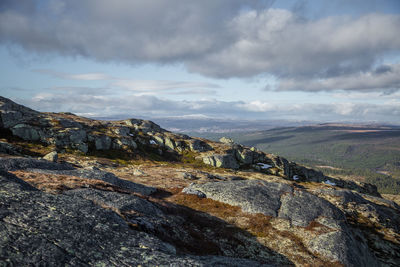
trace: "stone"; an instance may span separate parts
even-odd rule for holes
[[[206,164],[211,165],[215,167],[227,168],[232,169],[238,169],[239,167],[239,165],[234,156],[230,154],[213,154],[215,155],[203,157],[203,162]]]
[[[191,151],[196,152],[204,152],[209,151],[214,149],[210,146],[210,145],[203,141],[198,139],[193,139],[188,142],[189,143],[189,147]]]
[[[225,137],[223,137],[218,140],[222,143],[229,144],[234,144],[234,143],[233,139]]]
[[[30,158],[21,158],[17,157],[19,158],[0,158],[0,169],[7,171],[18,170],[34,169],[55,170],[73,170],[74,168],[69,164],[59,163],[55,163],[45,160],[41,160]]]
[[[131,129],[129,127],[119,126],[121,127],[112,128],[112,131],[116,134],[122,136],[130,136]]]
[[[17,136],[23,139],[24,140],[32,141],[36,141],[40,140],[40,136],[41,138],[39,131],[41,130],[36,129],[29,125],[25,124],[18,124],[11,128],[12,133]]]
[[[176,148],[176,144],[174,140],[168,137],[165,137],[165,146],[170,149],[173,150],[177,149]]]
[[[103,136],[96,136],[95,139],[95,148],[98,150],[106,150],[110,149],[112,140],[109,136],[101,135]]]
[[[193,188],[190,185],[189,187],[185,187],[182,191],[183,193],[188,194],[195,195],[199,197],[200,198],[206,198],[206,195],[202,192]]]
[[[73,144],[72,147],[77,149],[85,154],[88,152],[88,145],[85,143],[80,143],[76,144]]]
[[[199,191],[203,193],[209,198],[231,205],[241,207],[243,211],[250,213],[261,213],[265,215],[289,220],[291,224],[297,227],[308,227],[313,222],[318,222],[331,230],[327,233],[322,233],[318,235],[303,239],[303,241],[311,251],[318,254],[331,261],[335,261],[348,266],[379,266],[376,258],[364,244],[356,241],[349,226],[346,223],[346,219],[342,211],[327,201],[303,190],[294,190],[287,184],[254,180],[246,180],[244,181],[212,182],[201,184],[193,184],[189,186],[188,190]]]
[[[21,155],[22,153],[21,149],[20,149],[17,147],[13,146],[13,145],[6,142],[0,141],[0,153],[3,153],[11,155]]]
[[[55,151],[53,151],[49,153],[44,156],[43,159],[53,162],[57,162],[58,158],[58,153]]]
[[[188,221],[178,217],[173,214],[167,215],[161,207],[141,197],[131,195],[92,189],[81,189],[71,190],[59,195],[49,194],[39,191],[14,176],[0,170],[0,207],[2,207],[0,214],[0,259],[7,259],[7,264],[14,266],[37,266],[41,265],[58,266],[197,266],[273,266],[283,261],[277,261],[275,254],[269,254],[270,258],[264,259],[272,264],[268,265],[256,261],[232,256],[228,257],[212,255],[195,256],[191,253],[178,253],[174,244],[179,244],[178,239],[186,248],[190,246],[194,248],[202,242],[202,246],[214,244],[197,238],[203,234],[197,230],[185,231]],[[235,243],[232,247],[234,255],[240,253]],[[229,243],[223,240],[217,240],[227,247]],[[191,237],[191,231],[196,233]],[[289,261],[283,259],[286,265]]]
[[[197,180],[200,178],[196,177],[196,175],[186,172],[183,172],[181,175],[183,179],[192,180]]]
[[[160,135],[154,135],[152,136],[154,140],[157,144],[158,144],[162,146],[164,146],[164,137]]]
[[[24,123],[28,120],[33,117],[40,117],[40,113],[24,106],[18,104],[4,97],[0,96],[0,128],[10,128],[18,124]]]
[[[202,192],[209,198],[235,206],[241,207],[243,211],[251,213],[261,213],[267,215],[276,217],[278,215],[278,211],[280,207],[280,198],[283,193],[290,193],[294,190],[290,186],[285,184],[254,180],[235,180],[237,181],[215,182],[211,182],[203,184],[196,184],[191,186],[191,188]]]
[[[70,142],[74,143],[75,144],[79,144],[83,143],[87,141],[87,136],[86,131],[77,129],[72,130],[68,131],[69,138]]]
[[[119,138],[114,140],[112,144],[112,148],[115,149],[122,149],[126,148],[135,149],[133,150],[137,149],[137,143],[131,138]]]
[[[242,149],[244,148],[235,150],[235,155],[238,161],[243,164],[249,165],[253,163],[254,159],[254,152],[248,149]]]
[[[305,227],[315,220],[319,217],[324,217],[329,219],[325,221],[327,227],[338,228],[340,223],[342,223],[345,221],[345,217],[343,213],[337,208],[329,202],[312,194],[305,191],[294,191],[294,194],[286,194],[282,197],[278,217],[288,219],[293,225]]]

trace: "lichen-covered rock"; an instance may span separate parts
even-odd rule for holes
[[[131,138],[120,138],[118,139],[114,139],[112,144],[112,148],[115,149],[122,149],[129,148],[134,150],[137,149],[137,143]]]
[[[34,168],[34,169],[55,170],[73,170],[74,168],[72,165],[68,164],[55,163],[47,161],[48,160],[41,160],[29,158],[0,158],[0,169],[7,171],[16,170],[24,170]]]
[[[12,175],[0,170],[0,257],[5,265],[16,266],[40,265],[59,266],[71,265],[78,266],[191,266],[271,266],[253,260],[215,255],[196,256],[188,254],[177,253],[175,246],[160,238],[176,235],[170,231],[169,225],[174,225],[181,238],[184,238],[186,221],[174,216],[170,217],[165,215],[163,211],[147,200],[136,196],[111,192],[107,192],[90,189],[82,189],[72,190],[60,195],[49,194],[39,191]]]
[[[131,136],[131,129],[129,127],[119,126],[121,127],[112,128],[112,131],[116,134],[122,136]],[[132,135],[133,137],[133,134]]]
[[[0,128],[10,128],[14,126],[25,122],[33,117],[41,115],[40,113],[31,109],[18,104],[4,97],[0,96]]]
[[[227,168],[234,169],[238,169],[240,165],[238,163],[234,156],[231,154],[213,154],[215,155],[203,157],[203,162],[206,164],[211,165],[215,167]]]
[[[94,137],[95,146],[97,150],[107,150],[111,148],[112,140],[109,136],[103,135],[102,136],[98,136]]]
[[[218,140],[222,143],[229,144],[234,144],[234,143],[233,139],[225,137],[223,137]]]
[[[208,151],[213,150],[213,149],[210,145],[203,141],[198,139],[191,139],[193,140],[189,140],[188,142],[190,150],[194,152],[204,152]]]
[[[21,149],[20,149],[17,147],[13,146],[13,145],[6,142],[0,141],[0,153],[3,153],[11,155],[21,155],[22,153]]]
[[[182,191],[183,193],[188,194],[195,195],[201,198],[205,198],[207,196],[202,192],[200,191],[195,189],[191,186],[187,187],[185,187]]]
[[[318,218],[323,217],[328,220],[324,220],[324,224],[328,227],[336,228],[345,221],[345,217],[343,213],[337,208],[329,202],[325,200],[305,191],[296,190],[292,193],[283,195],[281,199],[281,203],[279,211],[278,217],[288,219],[293,225],[305,227]]]
[[[253,180],[246,181],[214,182],[202,184],[193,184],[189,188],[203,193],[209,198],[235,206],[241,207],[243,211],[251,213],[261,213],[270,216],[288,220],[295,227],[308,227],[316,223],[321,225],[325,228],[327,232],[322,232],[309,238],[303,237],[303,243],[306,244],[307,248],[321,256],[325,259],[332,262],[338,262],[347,266],[379,266],[378,261],[366,245],[359,243],[353,235],[351,227],[347,224],[346,219],[342,211],[329,202],[310,193],[299,189],[295,190],[287,184]]]
[[[78,129],[72,129],[67,132],[67,133],[69,137],[70,142],[71,142],[74,144],[79,144],[83,143],[87,141],[87,135],[86,131]]]
[[[49,153],[44,156],[43,159],[53,162],[57,162],[58,158],[58,153],[55,151],[53,151]]]
[[[174,150],[178,147],[177,146],[174,140],[168,137],[165,137],[165,147],[170,148],[168,149]]]
[[[235,150],[235,155],[238,160],[241,164],[248,165],[253,164],[254,160],[254,157],[255,153],[249,149],[241,147],[239,147],[239,148]]]
[[[17,136],[25,140],[32,141],[36,141],[40,140],[41,136],[41,131],[38,129],[26,124],[17,124],[11,128],[12,133]]]
[[[283,194],[292,192],[294,190],[287,184],[269,182],[256,180],[243,180],[241,181],[211,182],[203,184],[195,184],[191,186],[191,188],[202,192],[209,198],[235,206],[240,206],[242,210],[251,213],[260,213],[271,216],[277,216],[281,204],[280,199],[281,195]]]

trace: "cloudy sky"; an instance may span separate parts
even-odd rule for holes
[[[254,0],[84,0],[0,0],[0,91],[2,95],[41,111],[67,111],[90,117],[124,118],[129,117],[165,117],[169,116],[199,118],[253,119],[378,122],[400,123],[400,0],[360,0],[312,1],[284,0],[272,1]]]

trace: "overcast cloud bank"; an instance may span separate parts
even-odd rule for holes
[[[2,1],[0,9],[0,42],[18,44],[28,50],[40,53],[57,53],[67,55],[79,55],[101,61],[119,61],[131,64],[138,64],[146,62],[161,63],[183,63],[188,70],[208,76],[221,78],[238,77],[250,77],[262,74],[271,74],[284,80],[277,90],[364,90],[399,89],[398,80],[390,77],[381,78],[375,71],[386,67],[377,65],[387,53],[400,52],[400,38],[398,32],[400,28],[400,16],[374,13],[357,16],[334,16],[311,20],[307,19],[287,10],[269,8],[271,1],[255,1],[223,0],[202,1],[162,0],[124,1],[90,0],[46,2],[38,6],[34,1],[9,1]],[[372,80],[374,75],[379,78],[372,85],[364,83],[357,84],[354,80],[366,78]],[[395,65],[391,76],[398,75],[399,67]],[[86,77],[88,79],[97,79],[95,75]]]

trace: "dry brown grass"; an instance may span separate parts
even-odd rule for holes
[[[19,178],[27,182],[33,186],[37,188],[46,192],[55,193],[60,193],[64,191],[73,189],[82,188],[93,188],[101,190],[118,192],[125,193],[131,193],[128,191],[122,189],[104,181],[84,178],[74,176],[49,174],[44,174],[32,172],[17,170],[19,171],[10,171]]]
[[[393,201],[399,205],[400,205],[400,195],[386,194],[382,194],[382,196],[386,199]]]
[[[315,254],[307,250],[300,236],[295,232],[299,231],[312,233],[315,235],[322,231],[325,227],[317,222],[313,222],[306,228],[296,227],[292,226],[287,230],[276,229],[273,217],[262,214],[251,214],[243,212],[241,208],[207,198],[200,198],[194,195],[182,194],[179,189],[170,190],[171,196],[164,199],[166,200],[199,211],[209,214],[227,222],[228,223],[245,231],[256,237],[259,242],[270,249],[279,253],[285,256],[297,265],[304,266],[343,266],[339,264],[341,263],[325,261]]]

